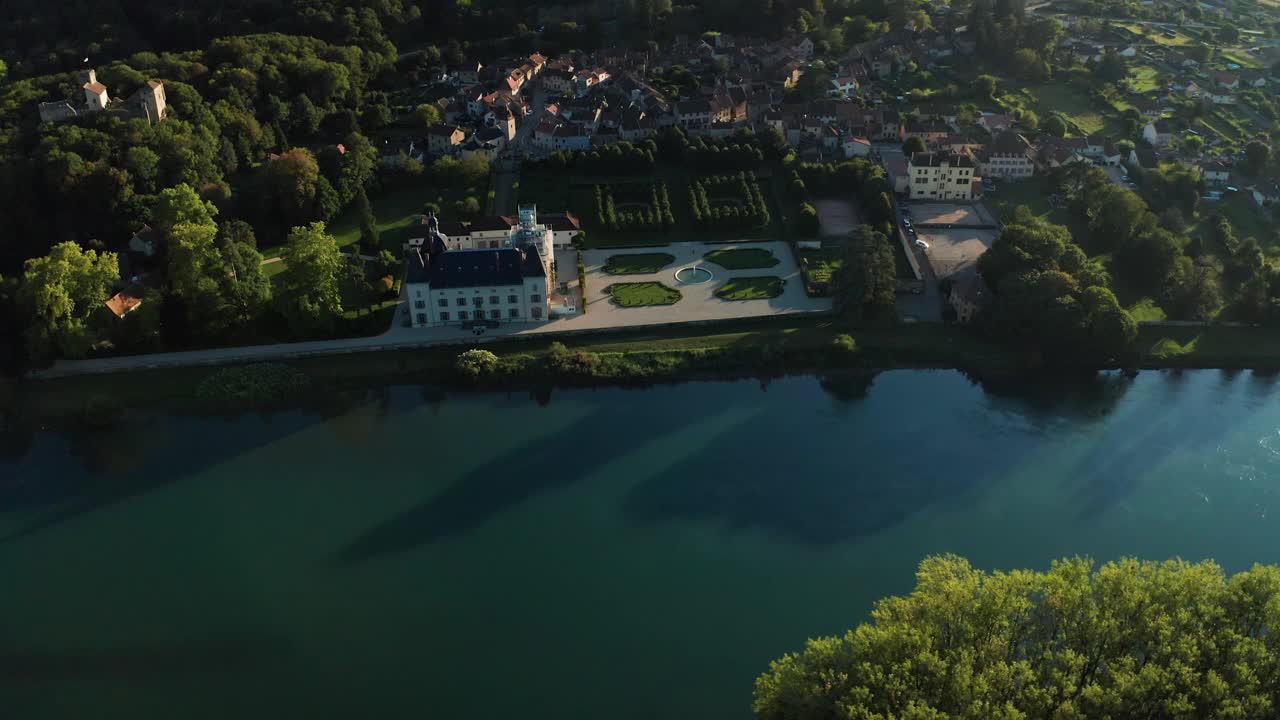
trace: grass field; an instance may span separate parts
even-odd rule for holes
[[[681,299],[682,295],[679,291],[657,282],[641,282],[639,283],[616,283],[610,286],[608,290],[614,302],[623,307],[635,307],[669,305],[674,304]]]
[[[733,278],[715,292],[716,296],[724,300],[735,301],[766,299],[776,297],[783,292],[784,279],[774,276],[765,277]]]
[[[1219,213],[1226,216],[1232,223],[1237,236],[1241,238],[1254,237],[1265,247],[1271,248],[1274,228],[1258,210],[1244,192],[1227,193],[1220,202],[1201,202],[1196,220],[1188,230],[1188,234],[1193,237],[1204,233]]]
[[[1146,93],[1154,91],[1164,86],[1158,79],[1159,72],[1155,67],[1143,64],[1139,65],[1135,64],[1130,67],[1129,79],[1135,92],[1142,93]]]
[[[1150,28],[1141,25],[1117,23],[1117,27],[1122,27],[1136,33],[1151,42],[1162,45],[1177,46],[1183,46],[1192,44],[1193,40],[1185,35],[1173,30],[1174,37],[1168,37],[1164,34],[1165,28]]]
[[[643,274],[655,273],[675,261],[675,256],[664,253],[644,253],[636,254],[613,255],[609,257],[603,269],[606,273],[614,275]]]
[[[733,249],[715,250],[704,255],[705,259],[727,269],[761,269],[776,266],[781,261],[769,251],[757,248],[746,248],[744,249]]]
[[[1042,120],[1055,112],[1062,114],[1065,119],[1075,127],[1071,128],[1075,134],[1093,134],[1108,128],[1109,123],[1113,125],[1117,124],[1117,120],[1108,118],[1096,108],[1088,95],[1062,82],[1050,82],[1024,86],[1016,92],[1003,95],[999,99],[1009,110],[1019,106],[1033,109]]]

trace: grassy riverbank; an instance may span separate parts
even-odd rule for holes
[[[720,325],[571,338],[558,343],[552,338],[502,340],[482,344],[501,359],[496,372],[478,382],[482,387],[513,387],[671,381],[718,376],[769,375],[846,368],[950,367],[996,372],[1026,369],[1032,360],[1018,351],[982,340],[961,327],[916,323],[883,329],[849,329],[828,318],[801,317],[772,320],[739,321]],[[40,417],[82,412],[87,402],[105,400],[120,408],[202,409],[205,405],[197,397],[197,386],[217,370],[205,367],[142,371],[31,382],[8,394],[28,412]],[[1257,328],[1141,328],[1134,365],[1144,368],[1280,368],[1280,334]],[[387,382],[456,384],[463,382],[453,367],[461,347],[449,346],[301,359],[287,363],[309,376],[314,388],[333,391],[362,387],[371,382]],[[850,336],[853,350],[839,337]]]

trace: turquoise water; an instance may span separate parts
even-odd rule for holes
[[[83,433],[9,432],[0,442],[0,707],[12,718],[282,718],[286,717],[575,718],[747,718],[752,681],[772,657],[862,621],[876,597],[910,590],[915,563],[930,552],[960,552],[984,568],[1039,567],[1063,555],[1216,558],[1231,571],[1280,559],[1280,405],[1274,376],[1212,371],[981,385],[954,371],[895,371],[873,376],[695,383],[642,390],[606,389],[530,394],[447,394],[418,387],[377,388],[306,411],[212,419],[162,415],[128,417],[108,430]]]

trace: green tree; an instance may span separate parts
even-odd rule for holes
[[[334,319],[343,309],[340,288],[340,279],[346,265],[335,238],[327,232],[323,223],[316,222],[306,226],[296,227],[290,232],[282,259],[287,267],[278,279],[277,305],[298,334],[314,334],[330,327]]]
[[[1085,558],[1056,561],[1047,572],[1020,571],[985,573],[956,556],[934,556],[921,562],[912,594],[879,601],[869,622],[841,636],[811,639],[802,651],[778,658],[756,682],[753,708],[759,720],[826,720],[830,718],[1149,718],[1271,717],[1280,691],[1280,640],[1268,630],[1280,623],[1280,568],[1259,565],[1229,578],[1215,563],[1115,561],[1098,567]]]
[[[1064,137],[1067,131],[1067,124],[1060,114],[1054,113],[1040,123],[1040,129],[1049,134],[1058,137]]]
[[[179,224],[212,225],[218,210],[210,203],[201,199],[198,193],[189,185],[181,184],[175,187],[163,189],[160,193],[152,217],[152,226],[162,232],[167,232]]]
[[[917,136],[913,136],[908,138],[903,142],[902,149],[905,155],[909,157],[915,153],[924,152],[928,149],[923,139]]]
[[[414,121],[422,127],[427,128],[443,122],[443,117],[438,107],[433,104],[421,104],[414,110]]]
[[[194,333],[202,335],[215,335],[225,328],[230,319],[221,311],[224,300],[220,292],[218,275],[223,263],[215,242],[217,227],[212,222],[205,224],[179,223],[167,235],[168,283],[171,294],[181,300],[185,308],[189,327]]]
[[[360,234],[360,246],[371,251],[378,249],[380,243],[376,222],[371,204],[362,186],[356,191],[356,205],[359,218]]]
[[[119,280],[119,265],[116,253],[83,250],[72,241],[54,245],[46,256],[27,260],[18,297],[28,317],[28,353],[33,360],[44,361],[56,354],[71,358],[83,356],[91,344],[90,318],[111,295],[112,286]]]
[[[844,243],[843,262],[834,279],[834,297],[836,310],[853,323],[892,321],[895,306],[896,270],[892,249],[886,236],[863,225],[858,227]]]
[[[499,365],[499,358],[490,351],[482,349],[470,349],[459,354],[455,362],[455,367],[461,375],[470,379],[476,379],[493,373]]]
[[[1246,170],[1252,175],[1258,175],[1262,174],[1270,160],[1272,151],[1270,145],[1260,140],[1255,139],[1249,142],[1245,148],[1245,162]]]
[[[999,88],[999,82],[997,78],[991,75],[980,75],[975,79],[973,87],[978,97],[985,100],[993,100]]]

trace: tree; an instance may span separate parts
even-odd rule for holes
[[[326,200],[320,192],[322,179],[316,159],[308,149],[294,148],[266,162],[258,171],[258,200],[264,223],[279,230],[302,225],[320,217],[324,208],[319,207],[318,200]],[[326,179],[323,184],[331,194],[335,191]],[[327,199],[332,204],[337,200]]]
[[[934,556],[921,562],[912,594],[879,601],[870,621],[841,636],[809,640],[803,651],[778,658],[756,682],[753,708],[758,720],[814,720],[832,718],[938,718],[1264,717],[1272,715],[1274,699],[1280,691],[1280,641],[1267,630],[1280,624],[1280,568],[1257,565],[1230,578],[1213,562],[1119,560],[1097,567],[1085,557],[1056,561],[1047,572],[1019,571],[985,573],[956,556]]]
[[[87,351],[92,340],[89,330],[89,319],[111,295],[111,290],[120,273],[117,255],[111,252],[98,253],[93,250],[83,250],[72,241],[54,245],[46,256],[27,260],[18,297],[28,317],[28,351],[32,359],[45,360],[58,353],[65,357],[80,357]]]
[[[797,232],[804,237],[816,237],[820,230],[820,223],[816,208],[807,202],[802,202],[799,206]]]
[[[475,153],[465,157],[459,164],[458,169],[462,183],[468,187],[477,188],[488,179],[491,169],[489,160],[483,154]]]
[[[1059,137],[1064,137],[1067,130],[1067,124],[1060,114],[1055,113],[1041,122],[1040,127],[1046,133]]]
[[[438,107],[433,104],[421,104],[414,110],[414,118],[417,123],[423,127],[428,128],[443,122],[443,117]]]
[[[333,236],[328,234],[323,223],[316,222],[306,226],[296,227],[290,232],[282,259],[287,268],[279,277],[277,304],[294,329],[301,334],[313,334],[329,327],[335,317],[343,311],[339,281],[346,264]]]
[[[986,100],[993,100],[999,88],[999,82],[997,78],[991,75],[978,75],[974,82],[974,90],[979,98]]]
[[[1245,158],[1246,170],[1252,175],[1258,175],[1262,174],[1271,157],[1271,148],[1267,143],[1256,139],[1249,142],[1245,148]]]
[[[1093,70],[1093,75],[1100,81],[1106,83],[1116,83],[1128,76],[1128,68],[1126,62],[1118,53],[1108,52],[1096,65]]]
[[[360,235],[360,245],[364,248],[372,251],[379,247],[379,236],[374,215],[371,204],[363,187],[359,187],[356,193],[356,206],[359,217]]]
[[[152,224],[155,229],[166,233],[178,224],[212,225],[218,210],[210,203],[203,200],[193,188],[185,184],[181,184],[175,187],[165,189],[160,192],[155,208],[152,213]]]
[[[499,365],[499,359],[493,352],[482,349],[470,349],[458,355],[455,362],[455,368],[465,377],[473,380],[493,373]]]
[[[913,136],[906,139],[903,143],[902,147],[903,153],[909,157],[915,153],[924,152],[928,149],[923,139],[917,136]]]
[[[221,310],[224,300],[219,290],[219,276],[223,263],[215,242],[217,227],[211,222],[206,224],[181,223],[173,227],[167,236],[168,252],[168,266],[167,279],[170,292],[182,301],[185,308],[188,327],[198,335],[215,335],[225,328],[230,320]]]
[[[867,225],[858,226],[844,244],[843,262],[834,279],[834,298],[837,311],[852,322],[884,322],[892,320],[895,306],[896,270],[893,252],[885,235],[874,231]]]

